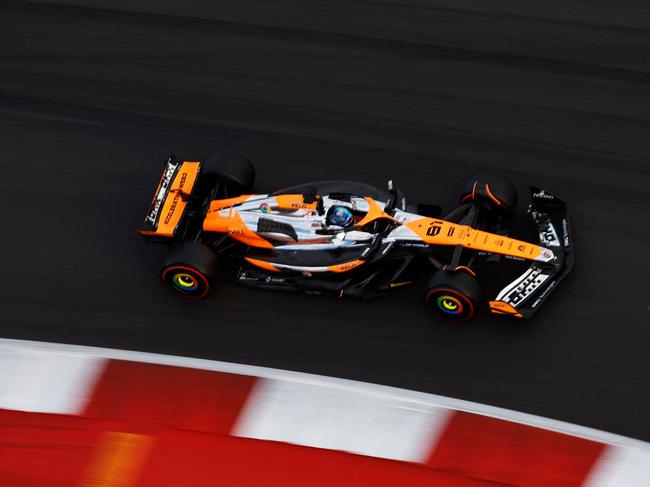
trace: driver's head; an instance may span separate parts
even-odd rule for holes
[[[327,212],[326,220],[328,225],[334,225],[342,227],[347,227],[353,224],[354,220],[354,216],[352,212],[348,207],[340,205],[333,205]]]

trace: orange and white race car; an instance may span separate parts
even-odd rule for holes
[[[206,296],[219,277],[231,278],[240,283],[264,288],[289,289],[339,296],[370,297],[416,282],[424,283],[426,304],[436,316],[460,322],[471,318],[484,302],[493,314],[529,318],[572,267],[573,257],[570,227],[565,204],[550,192],[532,186],[528,214],[535,225],[530,239],[517,239],[510,236],[518,193],[513,184],[494,175],[478,175],[469,179],[459,197],[460,205],[441,218],[441,207],[432,204],[408,205],[401,191],[390,182],[386,191],[361,183],[346,181],[324,181],[308,183],[268,194],[252,194],[255,170],[247,158],[228,151],[209,153],[200,163],[169,158],[140,232],[148,241],[169,243],[161,274],[163,283],[176,294],[194,299]]]

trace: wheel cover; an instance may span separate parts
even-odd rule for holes
[[[460,321],[465,321],[472,317],[474,313],[474,306],[469,297],[455,290],[443,288],[431,288],[427,294],[427,303],[432,311],[437,315],[447,320]]]
[[[173,275],[172,280],[172,284],[179,290],[186,292],[191,292],[196,290],[199,286],[199,282],[196,278],[189,274],[185,272],[178,272]]]
[[[437,297],[436,302],[438,309],[444,313],[452,315],[462,314],[464,307],[462,302],[457,298],[448,294],[444,294]]]
[[[170,266],[163,270],[162,277],[164,285],[174,292],[183,296],[193,298],[201,298],[207,294],[210,286],[207,278],[202,273],[195,269],[182,266]]]

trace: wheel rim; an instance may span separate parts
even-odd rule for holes
[[[453,315],[462,314],[464,307],[462,302],[457,298],[448,294],[437,296],[436,300],[436,304],[439,310],[446,314]]]
[[[176,266],[165,268],[162,275],[163,283],[174,292],[183,296],[193,298],[200,298],[206,295],[209,290],[209,283],[207,279],[203,274],[196,270],[188,267]]]
[[[199,281],[193,276],[185,272],[178,272],[173,275],[172,279],[172,283],[176,289],[185,292],[191,292],[196,290],[199,286]]]
[[[474,306],[470,298],[461,293],[450,289],[434,288],[429,290],[427,297],[427,303],[429,307],[436,315],[448,320],[455,321],[465,321],[471,318],[474,313]]]

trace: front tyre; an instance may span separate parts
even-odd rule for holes
[[[161,276],[164,286],[176,294],[190,299],[201,299],[210,293],[214,273],[216,269],[216,256],[210,248],[198,242],[181,242],[171,248],[163,262]]]
[[[463,191],[460,198],[460,203],[466,203],[470,201],[477,201],[497,210],[503,214],[510,215],[514,212],[518,198],[518,193],[514,185],[506,179],[490,174],[478,174],[469,179],[465,184]]]
[[[438,271],[431,277],[425,298],[427,306],[434,315],[448,321],[463,322],[472,318],[476,312],[481,295],[481,287],[477,280],[469,274],[462,271],[449,272]]]

